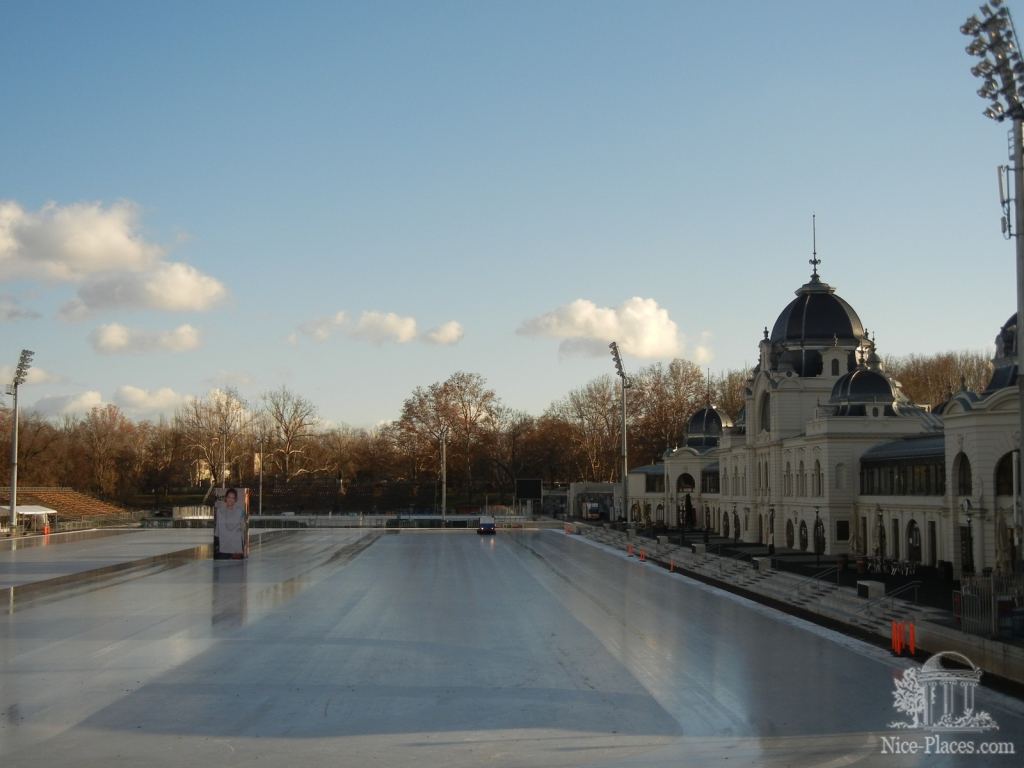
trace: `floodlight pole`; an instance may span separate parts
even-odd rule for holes
[[[17,484],[18,470],[17,466],[18,452],[18,426],[19,420],[18,387],[16,379],[9,392],[13,395],[12,431],[11,444],[11,470],[10,493],[9,521],[10,533],[12,537],[17,535]]]
[[[26,381],[32,358],[34,354],[31,350],[23,349],[11,384],[7,391],[13,398],[11,450],[11,473],[9,519],[10,530],[9,534],[12,538],[17,535],[17,480],[19,409],[18,394],[19,386]]]
[[[631,513],[629,505],[628,478],[629,473],[628,466],[627,414],[626,405],[626,389],[631,385],[624,371],[616,342],[612,341],[609,345],[617,373],[621,381],[621,390],[622,446],[621,450],[622,466],[622,498],[624,518],[628,528],[631,521]]]
[[[1024,442],[1024,342],[1021,338],[1024,327],[1024,241],[1020,231],[1024,224],[1024,64],[1010,11],[1003,0],[989,0],[979,7],[980,15],[971,15],[959,29],[963,34],[973,38],[966,48],[967,53],[980,59],[970,72],[984,81],[977,95],[992,102],[983,113],[986,117],[1000,122],[1012,118],[1012,157],[1014,176],[1014,220],[1009,227],[1004,219],[1004,234],[1017,239],[1015,249],[1017,280],[1017,325],[1015,335],[1018,377],[1019,440]],[[1015,487],[1013,530],[1017,561],[1021,561],[1024,548],[1024,513],[1020,489]],[[1024,448],[1018,451],[1017,476],[1024,479]]]

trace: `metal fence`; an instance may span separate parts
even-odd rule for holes
[[[1018,575],[1002,576],[965,576],[961,583],[961,590],[954,593],[954,612],[958,618],[962,630],[971,634],[993,638],[1024,638],[1024,577]]]

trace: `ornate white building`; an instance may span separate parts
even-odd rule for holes
[[[815,257],[813,273],[759,343],[759,361],[746,384],[744,409],[735,424],[710,403],[691,418],[683,446],[667,454],[663,463],[630,471],[631,518],[674,526],[703,527],[738,541],[827,555],[864,555],[931,566],[950,563],[953,574],[1009,569],[1015,558],[1012,532],[1020,530],[1020,511],[1015,509],[1016,451],[1019,445],[1015,314],[999,332],[992,380],[982,393],[962,391],[934,410],[911,403],[882,366],[873,342],[853,308],[819,277]]]

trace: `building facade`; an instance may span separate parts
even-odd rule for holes
[[[1021,528],[1016,453],[1019,449],[1016,315],[1010,318],[997,335],[993,377],[984,392],[961,391],[935,409],[912,403],[884,368],[871,338],[854,309],[818,276],[816,259],[813,273],[759,341],[758,362],[746,383],[744,408],[734,424],[710,402],[690,419],[682,446],[666,453],[662,463],[632,470],[629,477],[632,520],[708,529],[733,540],[825,555],[861,556],[949,569],[955,575],[1010,570],[1018,559]]]

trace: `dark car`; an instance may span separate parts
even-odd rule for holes
[[[477,530],[477,533],[481,535],[495,534],[496,530],[494,518],[486,516],[481,516]]]

